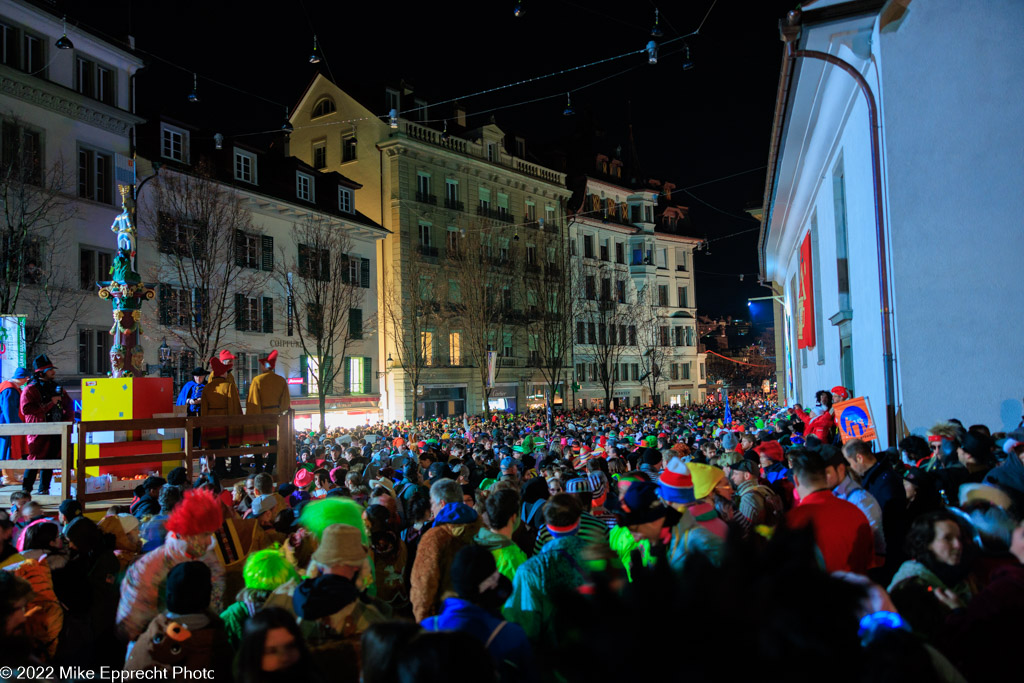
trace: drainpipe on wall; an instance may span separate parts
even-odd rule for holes
[[[887,430],[888,446],[895,446],[897,441],[895,393],[895,362],[893,347],[888,267],[886,251],[886,237],[882,199],[882,186],[880,164],[880,128],[875,97],[868,83],[857,69],[847,62],[829,53],[813,50],[794,50],[794,43],[799,36],[801,12],[795,9],[789,12],[781,31],[783,40],[786,44],[787,65],[800,58],[816,59],[840,68],[852,77],[865,97],[868,110],[870,132],[873,188],[878,259],[884,375],[885,380]],[[781,135],[781,127],[777,132]]]

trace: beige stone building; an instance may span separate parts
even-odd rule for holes
[[[391,234],[378,245],[379,358],[391,360],[380,382],[384,419],[457,414],[482,412],[486,401],[493,410],[516,410],[543,405],[543,362],[531,324],[552,312],[546,303],[550,289],[565,286],[565,268],[557,266],[567,247],[565,204],[569,197],[564,175],[527,160],[526,141],[506,135],[492,120],[474,128],[457,106],[448,119],[439,118],[408,86],[384,87],[368,95],[348,93],[320,74],[310,84],[291,114],[290,153],[320,170],[339,172],[363,186],[355,198],[357,210],[387,228]],[[480,366],[484,356],[472,340],[481,331],[467,321],[476,300],[496,303],[495,316],[502,320],[485,343],[495,355],[493,383],[486,392]],[[399,337],[415,335],[422,367],[400,348]],[[402,305],[404,317],[396,322],[385,314],[389,293]]]

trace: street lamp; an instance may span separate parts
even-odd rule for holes
[[[161,374],[162,377],[170,377],[171,361],[173,356],[171,348],[166,343],[166,337],[164,337],[162,343],[159,348],[159,359]]]

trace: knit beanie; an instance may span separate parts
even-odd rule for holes
[[[485,583],[497,571],[495,559],[491,551],[484,547],[473,544],[463,548],[456,554],[450,570],[452,586],[460,598],[474,602],[478,599],[481,593],[481,584]]]
[[[728,451],[735,449],[738,444],[738,438],[734,432],[730,431],[722,436],[722,440],[723,448]]]
[[[179,614],[196,614],[206,612],[209,608],[212,590],[212,581],[210,569],[206,564],[196,561],[181,563],[172,568],[168,575],[166,583],[166,602],[168,611]]]

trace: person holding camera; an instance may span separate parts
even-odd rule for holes
[[[33,376],[21,393],[20,406],[25,422],[30,423],[74,421],[73,401],[56,381],[56,368],[45,354],[36,357],[33,362]],[[32,460],[59,459],[61,451],[60,435],[31,435],[27,436],[28,452],[27,459]],[[53,469],[43,469],[39,481],[38,495],[48,495]],[[30,469],[25,471],[22,489],[30,494],[39,470]]]

